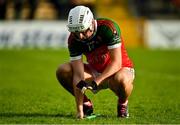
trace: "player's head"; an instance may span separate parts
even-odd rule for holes
[[[72,8],[69,13],[68,17],[68,21],[67,28],[68,26],[68,31],[73,32],[83,32],[87,30],[89,27],[91,30],[92,26],[92,22],[94,19],[93,14],[89,8],[84,6],[77,6],[73,8]]]

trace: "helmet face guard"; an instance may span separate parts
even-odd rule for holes
[[[88,29],[92,24],[93,18],[94,20],[93,15],[91,11],[88,7],[82,6],[76,6],[76,7],[70,10],[68,17],[68,21],[67,28],[68,26],[68,31],[73,32],[82,32]]]

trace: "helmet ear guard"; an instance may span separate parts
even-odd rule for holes
[[[93,15],[91,11],[88,7],[82,6],[77,6],[73,8],[72,8],[69,13],[68,18],[68,23],[67,25],[68,31],[73,32],[81,32],[87,30],[88,28],[92,29],[92,21],[94,20]]]

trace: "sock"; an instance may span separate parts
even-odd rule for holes
[[[89,100],[85,94],[84,97],[83,102],[88,102]]]

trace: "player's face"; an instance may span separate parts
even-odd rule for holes
[[[76,36],[77,39],[81,40],[85,40],[91,37],[93,33],[93,31],[88,28],[88,29],[82,32],[76,32],[72,33]]]

